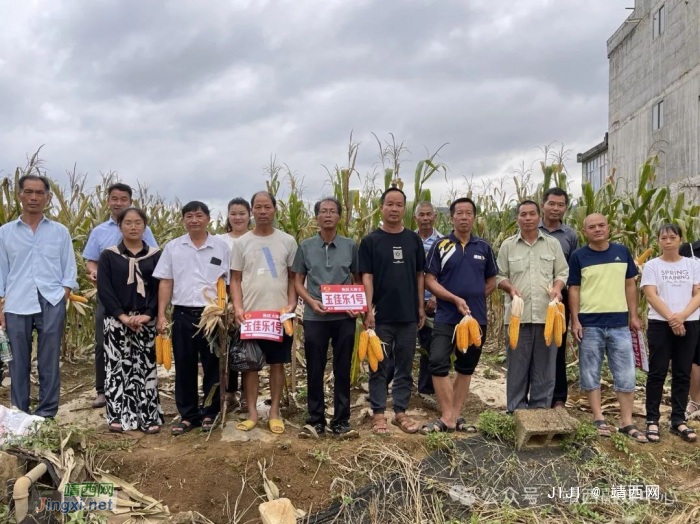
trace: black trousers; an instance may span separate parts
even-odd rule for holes
[[[700,321],[685,322],[686,335],[682,337],[675,336],[667,322],[661,321],[649,320],[648,327],[649,359],[649,369],[646,388],[646,403],[647,421],[659,421],[659,407],[661,402],[663,386],[668,372],[669,362],[672,361],[671,401],[672,405],[671,424],[679,424],[685,421],[685,409],[689,393],[691,370],[696,347],[700,333]]]
[[[419,360],[419,370],[417,387],[418,393],[432,395],[436,393],[433,386],[429,363],[429,356],[421,354]],[[426,320],[426,322],[423,327],[418,332],[418,341],[421,348],[429,353],[431,339],[433,330],[432,326],[432,320],[434,320],[434,314],[428,318],[431,320],[430,326]]]
[[[355,337],[356,319],[349,318],[345,319],[326,321],[304,321],[305,347],[307,370],[307,395],[309,416],[306,424],[320,424],[325,426],[324,372],[326,367],[329,341],[333,349],[334,395],[334,415],[331,421],[331,427],[340,423],[348,423],[350,416],[350,385],[351,363]]]
[[[565,321],[567,329],[562,336],[562,344],[557,349],[557,353],[555,369],[555,385],[552,400],[552,408],[556,402],[561,402],[566,403],[568,392],[568,387],[566,367],[566,358],[567,338],[570,315],[568,303],[568,294],[565,288],[562,292],[562,302],[565,306]]]
[[[189,308],[175,305],[173,315],[172,341],[176,369],[175,380],[175,398],[177,407],[183,421],[187,421],[193,424],[199,424],[203,417],[215,417],[220,410],[220,396],[218,392],[219,372],[219,358],[212,352],[206,339],[196,326],[200,319],[203,308]],[[213,393],[211,404],[200,408],[198,384],[198,360],[202,362],[203,374],[203,397],[205,401],[215,387],[217,391]]]

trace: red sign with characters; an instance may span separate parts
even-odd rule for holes
[[[367,302],[364,287],[363,285],[321,285],[322,302],[325,309],[330,312],[345,312],[349,311],[358,312],[367,312]]]
[[[256,311],[254,312],[248,312],[244,314],[245,321],[241,327],[240,334],[240,339],[261,339],[279,342],[283,340],[283,330],[279,312],[275,311]]]

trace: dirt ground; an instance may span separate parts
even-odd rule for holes
[[[288,396],[289,404],[285,414],[288,429],[284,435],[276,436],[261,428],[250,441],[242,441],[249,437],[233,428],[239,414],[229,413],[225,430],[215,429],[210,435],[198,429],[180,437],[171,437],[170,426],[177,416],[173,391],[174,369],[166,373],[162,368],[159,386],[166,424],[159,435],[146,435],[136,432],[118,435],[108,432],[104,419],[104,409],[94,410],[89,406],[94,396],[92,361],[83,360],[63,363],[61,408],[57,419],[61,425],[93,428],[104,445],[99,457],[103,469],[135,485],[142,492],[163,501],[173,514],[183,511],[196,511],[217,523],[257,521],[257,505],[265,500],[260,466],[265,466],[267,476],[296,507],[307,512],[318,511],[337,501],[349,490],[361,488],[363,479],[353,479],[352,463],[361,445],[369,440],[394,443],[418,459],[427,455],[426,438],[419,435],[405,435],[392,425],[389,437],[372,436],[366,391],[359,387],[352,392],[352,423],[361,433],[360,439],[345,441],[328,438],[310,441],[298,439],[299,429],[304,425],[305,400],[296,401]],[[652,456],[659,463],[658,482],[662,488],[683,486],[696,481],[698,474],[697,465],[687,464],[687,456],[700,457],[698,445],[688,444],[669,434],[662,424],[662,443],[643,446],[629,441],[629,448],[636,453]],[[505,411],[505,369],[495,358],[483,360],[474,376],[464,415],[469,423],[476,424],[479,414],[487,410]],[[417,397],[412,397],[409,412],[421,423],[433,420],[438,415],[430,404]],[[590,418],[584,398],[572,384],[568,406],[569,413],[581,419]],[[623,459],[625,454],[610,441],[600,440],[600,448]],[[640,428],[644,427],[643,408],[638,402],[635,421]],[[607,402],[609,422],[618,422],[614,403]],[[0,402],[9,406],[9,387],[1,387]],[[37,396],[39,390],[34,383],[32,393]],[[608,399],[612,393],[606,392],[603,399]],[[694,428],[700,430],[698,423],[693,421]]]

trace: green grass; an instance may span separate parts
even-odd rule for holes
[[[480,414],[477,426],[479,430],[489,437],[497,439],[503,442],[515,442],[515,422],[512,416],[489,410]]]

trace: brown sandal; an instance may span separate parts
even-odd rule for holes
[[[373,414],[373,425],[372,429],[374,434],[381,435],[386,435],[389,433],[389,429],[387,425],[387,421],[385,416],[382,412],[381,414]]]
[[[404,432],[408,434],[414,434],[418,432],[420,428],[418,424],[406,415],[406,413],[397,413],[392,420],[392,424],[400,428]]]

